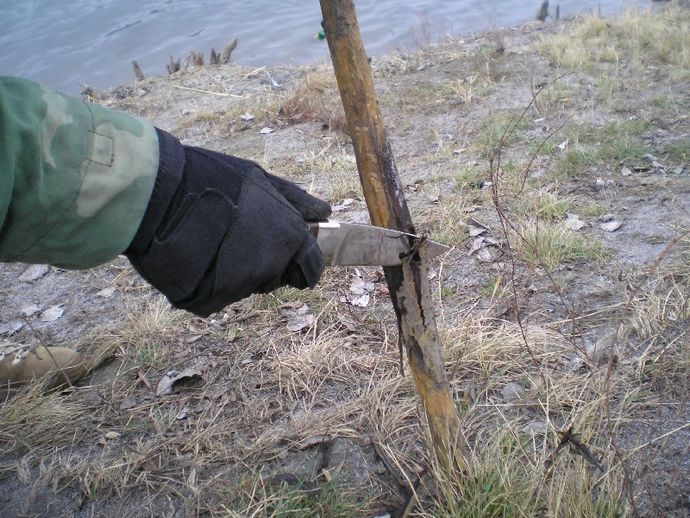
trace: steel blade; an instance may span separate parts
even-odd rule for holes
[[[365,266],[369,265],[392,266],[401,264],[401,255],[409,251],[409,239],[410,235],[399,231],[366,225],[339,222],[335,221],[328,221],[308,224],[315,235],[327,266]],[[428,240],[431,257],[444,253],[449,250],[447,246]]]

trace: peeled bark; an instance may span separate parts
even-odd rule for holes
[[[363,45],[356,17],[354,5],[351,0],[320,0],[323,17],[323,23],[356,157],[361,182],[372,224],[414,234],[415,230],[383,123],[374,87],[372,73]],[[452,398],[444,366],[441,343],[436,325],[428,276],[428,256],[424,242],[411,240],[410,253],[401,266],[385,267],[384,271],[398,322],[401,343],[405,348],[417,390],[424,404],[435,453],[441,467],[448,472],[457,468],[466,469],[466,462],[463,455],[466,445]]]

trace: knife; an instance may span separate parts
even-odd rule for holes
[[[324,258],[326,266],[366,266],[370,265],[389,266],[400,265],[402,256],[410,251],[410,237],[418,239],[418,236],[395,230],[367,225],[339,222],[332,220],[322,222],[308,222],[307,224],[315,238]],[[434,257],[447,251],[451,248],[428,239],[429,257]]]

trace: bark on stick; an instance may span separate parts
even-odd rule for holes
[[[372,224],[415,233],[413,224],[384,127],[374,87],[372,73],[363,45],[352,0],[320,0],[323,17],[323,23],[348,124],[349,132],[353,142],[361,182]],[[435,454],[442,468],[448,471],[458,468],[466,470],[465,454],[466,444],[460,428],[457,412],[453,403],[444,366],[439,335],[436,325],[427,273],[428,258],[425,243],[411,243],[412,253],[403,262],[402,266],[384,268],[400,331],[400,338],[405,348],[417,390],[424,404]]]

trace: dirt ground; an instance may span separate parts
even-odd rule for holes
[[[0,265],[0,338],[23,344],[67,345],[108,360],[86,381],[59,393],[42,394],[36,386],[0,405],[0,507],[2,516],[403,516],[690,516],[690,338],[687,332],[690,313],[690,224],[690,15],[686,6],[675,5],[653,12],[632,12],[608,21],[596,17],[526,25],[426,46],[413,54],[392,54],[372,59],[382,113],[418,232],[454,248],[433,263],[430,275],[453,395],[471,448],[471,474],[449,480],[437,474],[431,461],[424,413],[407,369],[400,375],[395,320],[380,268],[330,268],[315,291],[284,290],[243,300],[204,320],[173,310],[136,275],[123,257],[84,273],[50,268],[22,280],[27,265]],[[335,82],[328,66],[248,68],[233,64],[195,68],[101,92],[84,92],[89,100],[147,118],[189,144],[253,159],[331,202],[337,220],[368,222]]]

